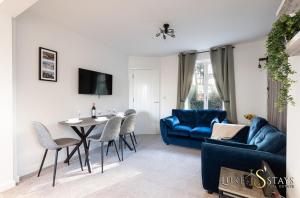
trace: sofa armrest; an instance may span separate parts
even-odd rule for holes
[[[175,126],[180,124],[180,122],[178,118],[176,117],[178,116],[170,116],[163,119],[164,123],[165,122],[168,127],[173,128]]]
[[[234,147],[241,148],[256,150],[257,148],[257,146],[256,145],[252,145],[236,142],[224,140],[208,139],[206,139],[205,142],[213,144],[216,144],[221,145]]]
[[[163,141],[167,144],[169,144],[169,139],[167,133],[168,135],[168,132],[169,128],[165,122],[165,118],[161,119],[160,120],[160,128],[161,134]]]
[[[284,156],[277,155],[270,153],[254,150],[214,144],[204,142],[201,149],[202,169],[202,183],[204,188],[209,191],[218,192],[218,186],[219,182],[220,170],[222,166],[230,168],[249,172],[250,169],[256,170],[260,168],[262,160],[266,161],[270,166],[276,177],[285,177],[286,173],[286,160]]]

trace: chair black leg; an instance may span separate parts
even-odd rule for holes
[[[115,151],[116,150],[119,161],[121,161],[118,151],[117,146],[115,140],[113,140],[113,143],[115,147]]]
[[[67,153],[67,158],[68,160],[69,158],[69,147],[66,147]],[[69,160],[68,161],[67,163],[69,167],[70,163]]]
[[[88,144],[88,150],[90,147],[91,139],[90,141],[89,139]]]
[[[91,141],[91,140],[89,140],[88,143],[88,152],[90,147]],[[87,160],[85,160],[85,166],[87,166]]]
[[[55,181],[56,175],[57,165],[58,155],[59,149],[57,149],[56,152],[55,160],[54,169],[53,178],[53,182],[52,186],[54,187],[55,185]]]
[[[43,167],[44,162],[48,151],[48,149],[46,149],[44,153],[44,154],[41,165],[40,166],[40,167],[38,174],[38,178],[40,175],[41,171]]]
[[[107,145],[106,156],[108,155],[109,148],[111,144],[111,141],[109,141]]]
[[[130,137],[135,153],[136,151],[135,145],[133,139],[131,132],[130,135],[129,133]]]
[[[121,138],[121,136],[119,137],[120,143],[121,152],[122,162],[123,160],[123,148],[124,150],[123,146],[123,142]]]
[[[123,137],[126,142],[126,134],[124,134]],[[124,149],[126,149],[126,144],[124,144]]]
[[[104,164],[103,160],[104,162],[103,155],[104,155],[103,152],[103,146],[104,142],[101,142],[101,171],[103,174],[103,162]]]
[[[137,144],[137,142],[136,137],[134,132],[132,133],[133,135],[134,139],[136,146]]]
[[[77,148],[79,160],[81,168],[82,172],[83,171],[83,167],[82,162],[80,150],[79,146],[76,146],[79,148]]]
[[[132,151],[133,150],[126,140],[126,138],[125,140],[126,135],[121,135],[123,136],[120,136],[122,142],[123,140],[124,146],[124,148],[128,147],[130,151],[131,150]]]

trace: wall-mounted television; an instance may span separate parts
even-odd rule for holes
[[[112,75],[98,72],[79,68],[79,80],[78,93],[81,94],[101,95],[112,95],[112,81],[113,77]]]

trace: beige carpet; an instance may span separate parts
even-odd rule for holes
[[[115,153],[111,146],[109,154],[105,159],[105,164],[104,173],[101,175],[100,154],[100,150],[98,148],[91,152],[91,156],[93,172],[89,174],[86,167],[82,173],[77,159],[72,160],[70,166],[63,164],[59,164],[57,175],[56,186],[53,188],[51,184],[53,170],[51,167],[44,170],[39,179],[35,175],[24,179],[14,188],[1,194],[0,197],[28,197],[32,198],[37,197],[57,197],[72,198],[87,197],[124,198],[141,198],[145,197],[154,198],[204,198],[217,197],[217,194],[211,195],[207,194],[203,188],[201,182],[201,162],[200,151],[171,145],[168,146],[163,143],[159,135],[142,135],[137,137],[138,142],[137,153],[131,152],[127,149],[124,155],[124,160],[120,164]]]

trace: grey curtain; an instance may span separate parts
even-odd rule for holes
[[[183,109],[185,101],[189,93],[191,87],[194,71],[196,60],[196,51],[192,51],[190,52],[184,53],[180,53],[179,55],[179,59],[178,78],[178,84],[177,103],[177,108],[179,109]]]
[[[233,46],[227,45],[227,46],[215,48],[210,50],[210,56],[215,80],[217,89],[220,96],[224,103],[225,110],[227,111],[227,118],[233,123],[237,123],[236,108],[235,84],[234,71],[234,69]]]
[[[268,74],[268,118],[269,123],[275,126],[280,130],[283,132],[286,132],[287,122],[287,108],[286,108],[279,112],[277,108],[276,107],[276,103],[278,96],[278,95],[280,88],[280,83],[273,80],[272,79],[270,75]]]

